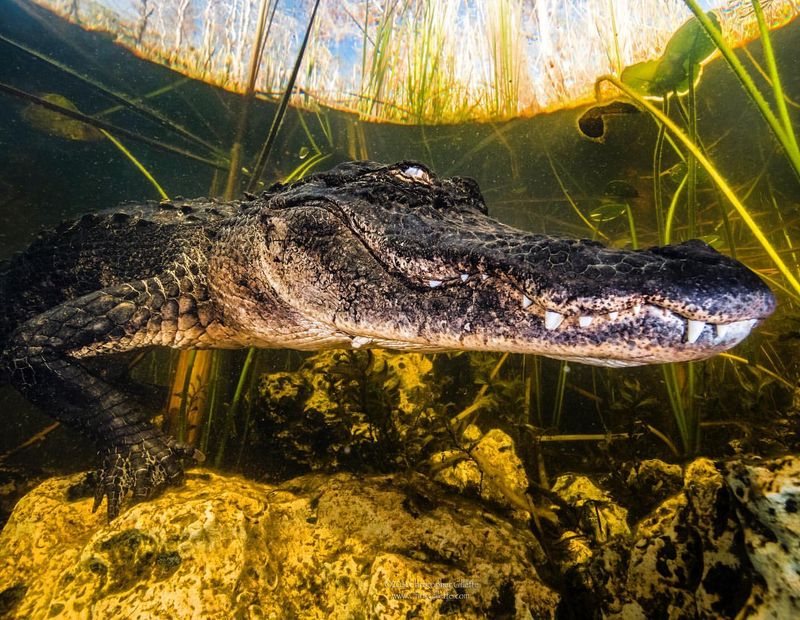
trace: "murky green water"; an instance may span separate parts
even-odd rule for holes
[[[779,311],[729,356],[666,368],[602,369],[540,358],[494,354],[396,354],[377,352],[304,353],[277,351],[255,353],[243,373],[247,352],[214,353],[200,387],[206,399],[195,418],[180,420],[193,407],[175,408],[164,416],[164,425],[199,442],[213,464],[259,476],[283,477],[313,469],[365,471],[429,470],[431,453],[453,447],[453,425],[472,420],[482,429],[501,428],[512,437],[533,481],[570,469],[612,472],[620,462],[638,458],[684,459],[689,453],[725,456],[740,453],[768,454],[797,448],[797,383],[800,372],[799,295],[731,204],[681,147],[666,141],[649,114],[629,110],[604,116],[603,139],[589,139],[578,130],[585,107],[509,122],[420,127],[369,123],[325,108],[315,113],[289,108],[268,160],[265,178],[277,180],[321,170],[350,159],[421,160],[442,176],[467,175],[479,182],[492,215],[512,225],[532,231],[599,240],[617,247],[646,247],[663,241],[668,217],[672,242],[698,236],[761,273],[779,298]],[[212,161],[227,153],[236,130],[241,99],[132,56],[101,35],[83,32],[36,9],[5,2],[0,8],[0,33],[104,85],[138,99],[210,144],[210,149],[184,139],[59,68],[0,40],[0,82],[36,97],[55,93],[77,110],[131,133],[117,136],[170,197],[223,194],[227,170],[175,152],[177,148]],[[78,121],[49,116],[28,98],[0,92],[0,258],[24,248],[43,227],[121,202],[159,199],[156,189],[111,140]],[[708,65],[697,88],[693,112],[687,98],[673,103],[669,114],[683,127],[696,116],[697,141],[746,207],[791,273],[797,276],[800,257],[800,182],[763,120],[722,61]],[[6,386],[0,394],[3,416],[0,453],[14,451],[1,464],[16,481],[89,467],[94,449],[76,434],[57,428],[28,447],[19,447],[51,423]],[[791,119],[797,122],[800,93],[800,30],[794,22],[773,34]],[[176,353],[154,352],[136,361],[135,377],[179,391],[186,385]],[[259,100],[254,108],[244,146],[247,167],[266,138],[277,105]],[[760,88],[768,88],[763,78],[748,64]],[[749,52],[764,64],[758,43]],[[458,416],[477,402],[476,415]]]

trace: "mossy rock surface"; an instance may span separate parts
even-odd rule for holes
[[[0,537],[0,583],[5,584],[5,614],[19,618],[124,618],[133,611],[139,618],[407,618],[481,618],[501,608],[505,618],[551,617],[560,598],[539,579],[528,548],[537,543],[523,525],[499,517],[480,504],[450,495],[443,488],[416,477],[378,476],[359,478],[347,474],[303,476],[278,487],[212,474],[190,475],[185,486],[147,502],[131,506],[109,524],[102,510],[92,514],[91,498],[68,501],[68,489],[80,480],[80,475],[49,479],[20,501]]]

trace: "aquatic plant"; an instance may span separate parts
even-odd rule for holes
[[[791,296],[798,300],[800,288],[795,269],[789,267],[767,233],[713,164],[700,141],[697,126],[695,90],[702,70],[700,63],[719,47],[721,51],[776,136],[793,167],[795,142],[793,128],[787,113],[777,68],[761,6],[757,1],[752,3],[761,33],[763,50],[769,70],[779,114],[772,114],[764,97],[755,87],[754,83],[720,33],[719,21],[715,15],[701,12],[693,0],[686,0],[696,17],[685,24],[668,43],[662,58],[625,69],[619,78],[609,75],[598,79],[597,93],[602,82],[610,83],[653,117],[659,127],[654,154],[653,183],[660,244],[673,240],[678,207],[683,201],[687,218],[687,237],[697,236],[697,163],[714,183],[787,282]],[[696,410],[697,376],[695,363],[680,367],[670,365],[663,367],[663,378],[670,405],[686,452],[695,452],[698,447],[701,422]],[[662,200],[662,154],[666,139],[670,139],[671,148],[684,162],[682,177],[671,198],[668,209],[664,210]],[[732,253],[737,253],[726,208],[720,203],[721,221],[726,241]],[[685,129],[679,127],[669,107],[681,113]],[[651,97],[662,101],[661,109],[651,102]]]
[[[307,61],[291,94],[293,104],[314,109],[318,105],[362,113],[368,119],[412,123],[450,123],[465,120],[496,120],[578,105],[589,100],[595,76],[658,56],[671,33],[684,21],[688,11],[681,0],[665,0],[657,4],[628,0],[584,0],[564,3],[558,0],[498,0],[490,3],[461,0],[373,0],[343,3],[324,3],[320,8],[318,34],[309,46]],[[153,3],[140,11],[122,11],[113,1],[76,0],[67,4],[58,0],[38,0],[63,17],[97,31],[105,31],[142,56],[189,75],[237,92],[249,92],[253,52],[264,45],[257,34],[261,21],[261,4],[243,0],[171,4]],[[283,91],[300,43],[296,34],[307,22],[312,2],[272,4],[271,35],[263,50],[268,59],[254,87],[268,98]],[[742,2],[714,2],[723,7],[720,20],[733,41],[744,42],[758,30],[754,16],[737,8]],[[772,0],[765,9],[775,22],[797,10],[794,0]]]

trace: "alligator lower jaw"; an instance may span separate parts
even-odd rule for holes
[[[729,349],[746,338],[759,320],[749,319],[717,324],[689,319],[661,307],[646,304],[639,308],[595,316],[590,323],[580,316],[565,317],[548,325],[547,319],[540,320],[531,338],[506,330],[503,336],[496,336],[484,330],[475,331],[469,323],[459,325],[462,331],[423,335],[404,333],[382,333],[351,335],[349,345],[353,348],[371,347],[431,352],[440,351],[493,351],[540,355],[572,362],[611,367],[623,367],[649,364],[691,361],[705,359]]]

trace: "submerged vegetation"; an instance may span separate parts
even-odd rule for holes
[[[43,96],[18,84],[0,84],[26,120],[41,127],[43,109],[69,139],[104,136],[152,183],[139,196],[183,192],[182,167],[194,166],[203,191],[234,200],[244,187],[256,192],[272,180],[289,181],[346,158],[423,159],[445,174],[479,175],[491,209],[512,204],[514,223],[634,248],[700,238],[758,271],[781,296],[782,312],[736,352],[704,362],[631,370],[598,369],[520,355],[324,352],[313,356],[283,351],[152,353],[135,359],[134,376],[171,387],[163,423],[176,437],[196,444],[217,467],[264,469],[280,474],[321,468],[422,469],[434,475],[441,467],[433,458],[451,450],[449,464],[472,459],[483,475],[490,466],[473,451],[489,428],[500,427],[514,440],[533,486],[547,489],[551,470],[564,466],[613,467],[616,460],[660,454],[675,457],[706,451],[719,453],[771,449],[797,441],[782,421],[796,396],[800,247],[798,214],[800,162],[795,131],[796,105],[783,88],[779,49],[774,49],[761,4],[754,2],[740,37],[760,33],[760,41],[734,51],[724,38],[742,16],[703,13],[694,0],[685,1],[695,15],[670,42],[639,38],[620,2],[591,1],[562,28],[556,28],[557,3],[537,2],[535,14],[520,0],[502,0],[463,17],[460,2],[392,0],[340,18],[358,26],[362,42],[357,90],[339,104],[358,113],[348,116],[323,107],[301,112],[287,103],[330,101],[344,86],[325,87],[320,37],[326,12],[299,25],[292,34],[304,43],[283,70],[263,63],[260,52],[235,61],[248,69],[244,99],[227,99],[225,123],[203,119],[226,136],[174,119],[157,105],[165,90],[181,90],[184,79],[142,94],[109,87],[3,34],[0,44],[55,71],[71,87],[98,93],[115,107],[76,107],[60,94]],[[588,144],[572,127],[574,114],[436,130],[425,123],[479,118],[510,119],[577,97],[569,84],[575,67],[565,54],[583,42],[577,35],[591,17],[599,30],[605,64],[597,84],[596,114],[582,117],[642,142],[647,161],[627,159],[626,143],[612,139]],[[728,118],[704,103],[707,82],[726,83],[721,63],[729,65],[779,145],[758,137],[758,128],[727,126]],[[524,32],[525,20],[538,24],[542,54],[558,60],[546,77],[548,101],[529,82]],[[272,27],[278,1],[262,0],[256,21],[260,38],[254,49],[268,55],[285,43]],[[586,186],[585,169],[600,160],[617,159],[620,178],[606,178],[601,189]],[[759,169],[739,168],[728,178],[741,149],[763,148]],[[457,22],[465,38],[481,42],[473,49],[444,36],[441,25]],[[646,67],[630,67],[649,47],[666,50]],[[500,489],[511,505],[530,507],[528,496]],[[379,118],[419,124],[412,129],[363,122]],[[258,90],[274,93],[279,105],[267,105],[255,96]],[[535,156],[537,178],[519,164]],[[474,71],[480,71],[477,90],[466,86]],[[537,183],[551,189],[551,197],[535,195]],[[634,111],[644,111],[656,124],[643,124]],[[676,1],[663,12],[675,23]],[[732,91],[725,95],[741,104],[745,96]],[[154,148],[176,159],[154,159]],[[724,60],[707,61],[719,49]]]

